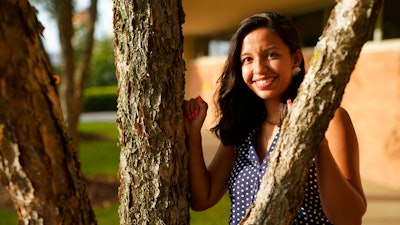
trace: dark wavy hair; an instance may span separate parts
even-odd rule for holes
[[[234,34],[231,39],[231,45],[227,59],[222,73],[218,81],[219,85],[219,89],[216,93],[216,99],[219,121],[216,126],[211,129],[221,140],[224,145],[237,145],[241,143],[250,131],[258,127],[266,119],[266,113],[264,101],[251,91],[246,85],[242,77],[241,64],[240,57],[243,40],[247,34],[259,28],[266,28],[275,32],[289,48],[290,52],[293,54],[301,48],[298,31],[292,21],[287,17],[275,12],[264,12],[266,13],[257,14],[243,20]],[[291,83],[282,96],[281,102],[285,104],[288,99],[294,100],[297,95],[298,88],[303,80],[305,73],[304,60],[303,58],[300,66],[301,72],[293,78]]]

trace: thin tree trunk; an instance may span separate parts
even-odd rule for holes
[[[78,124],[74,120],[73,113],[74,107],[76,107],[73,96],[74,90],[74,79],[73,75],[75,70],[74,53],[72,42],[73,33],[72,18],[73,9],[72,0],[52,0],[52,4],[55,12],[55,16],[59,33],[59,37],[61,50],[60,73],[61,78],[60,89],[60,101],[63,112],[63,115],[69,129],[72,137],[76,137],[75,130],[76,124]]]
[[[382,0],[343,0],[338,2],[332,12],[327,25],[315,49],[313,58],[310,64],[310,68],[300,88],[300,92],[288,117],[284,122],[281,136],[276,149],[270,156],[269,168],[262,181],[258,196],[246,215],[241,224],[292,224],[299,208],[304,195],[304,186],[308,169],[327,128],[330,120],[333,116],[334,112],[340,104],[344,91],[363,45],[369,38],[380,8]]]
[[[181,106],[184,94],[184,62],[182,58],[183,46],[182,26],[184,17],[181,0],[173,1],[122,0],[114,2],[114,24],[116,69],[119,87],[117,121],[119,133],[119,143],[121,147],[120,162],[120,177],[121,185],[119,189],[120,209],[120,224],[187,224],[189,220],[188,185],[188,154],[185,147],[185,136],[183,128],[183,114]]]
[[[0,180],[10,194],[19,215],[19,224],[64,224],[79,225],[96,224],[95,216],[91,207],[76,152],[73,146],[65,125],[49,62],[40,41],[39,34],[42,28],[36,17],[36,10],[30,6],[27,0],[1,0],[0,5],[0,132]]]
[[[87,24],[85,24],[85,30],[86,28],[85,36],[83,40],[84,44],[83,46],[83,50],[77,63],[75,71],[73,77],[73,89],[74,91],[72,96],[74,104],[71,117],[72,117],[71,124],[70,125],[74,132],[71,132],[75,135],[73,136],[75,144],[79,143],[79,134],[77,130],[77,126],[79,121],[79,117],[83,110],[84,100],[84,95],[83,95],[89,71],[90,62],[92,57],[92,53],[94,42],[94,37],[95,25],[97,17],[97,0],[91,0],[90,6],[88,10],[89,14],[89,20]]]
[[[97,16],[97,0],[91,0],[89,10],[89,20],[87,24],[85,24],[85,35],[83,39],[83,49],[81,54],[76,54],[77,50],[72,43],[72,38],[74,35],[74,29],[72,21],[73,11],[73,4],[72,0],[51,0],[54,10],[58,28],[61,50],[61,61],[60,68],[61,72],[60,95],[60,100],[63,111],[63,115],[69,129],[75,147],[77,147],[79,142],[79,134],[77,130],[80,115],[83,109],[83,92],[86,82],[93,48],[95,24]]]

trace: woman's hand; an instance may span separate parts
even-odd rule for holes
[[[193,98],[189,100],[184,100],[183,105],[184,118],[185,128],[186,133],[189,134],[193,132],[200,132],[202,126],[205,120],[207,112],[208,106],[208,105],[199,95],[197,98]]]
[[[290,99],[289,99],[285,102],[287,102],[288,111],[292,109],[291,108],[293,104],[292,100]]]

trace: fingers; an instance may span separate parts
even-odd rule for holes
[[[287,102],[288,110],[290,110],[293,104],[291,99],[288,99]]]
[[[184,114],[187,119],[192,120],[198,117],[200,113],[201,112],[205,112],[207,109],[207,104],[199,95],[197,98],[193,98],[189,100],[185,100],[184,103]]]
[[[203,103],[204,101],[201,96],[198,96],[197,99],[199,103]]]
[[[286,102],[286,104],[281,103],[280,106],[280,121],[282,125],[284,119],[287,115],[288,113],[291,109],[292,105],[292,102],[289,98]]]
[[[186,117],[190,120],[192,120],[198,116],[199,110],[199,106],[195,101],[191,100],[190,99],[186,112]]]

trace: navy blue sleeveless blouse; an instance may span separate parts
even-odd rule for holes
[[[262,179],[266,171],[270,152],[274,149],[280,134],[280,129],[276,134],[268,152],[260,165],[259,159],[254,146],[254,141],[257,130],[255,128],[248,136],[242,145],[235,147],[236,157],[236,161],[230,176],[229,183],[229,193],[231,201],[231,208],[229,222],[230,225],[234,225],[238,224],[244,216],[248,207],[253,203],[257,194]],[[294,224],[332,224],[328,220],[323,211],[319,196],[316,168],[315,167],[315,163],[312,163],[308,176],[303,203],[298,211]]]

